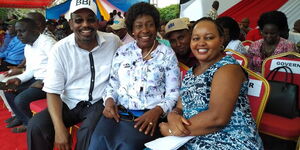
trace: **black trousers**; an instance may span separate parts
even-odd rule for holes
[[[70,110],[66,104],[63,104],[63,108],[62,113],[63,120],[66,127],[69,127],[81,122],[82,123],[77,133],[77,137],[76,150],[85,150],[88,148],[91,136],[97,123],[101,116],[103,111],[103,101],[101,100],[92,105],[88,106],[83,102],[78,103],[76,107]],[[41,112],[33,116],[29,122],[27,130],[27,138],[28,150],[53,150],[55,133],[53,125],[48,109],[46,109]]]

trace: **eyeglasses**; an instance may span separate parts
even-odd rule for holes
[[[129,111],[128,112],[128,108],[127,110],[123,105],[118,105],[119,115],[120,115],[120,119],[126,121],[134,121],[137,117],[133,115],[133,113]]]

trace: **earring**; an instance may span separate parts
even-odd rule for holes
[[[221,51],[225,49],[224,45],[222,45],[220,46],[221,50]]]

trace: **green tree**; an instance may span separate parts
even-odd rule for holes
[[[158,9],[160,13],[161,20],[163,21],[167,21],[177,18],[179,18],[179,4],[175,4],[162,8],[160,8]]]

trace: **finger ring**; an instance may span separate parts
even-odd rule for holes
[[[152,122],[148,122],[150,123],[148,124],[152,126],[154,124]]]
[[[173,135],[172,130],[169,128],[168,131],[169,132],[172,137]]]

